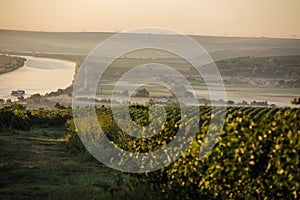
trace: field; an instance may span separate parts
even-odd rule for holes
[[[299,166],[300,136],[300,108],[289,108],[227,107],[225,123],[218,142],[210,153],[203,158],[199,158],[199,149],[203,143],[203,139],[206,134],[212,110],[210,106],[201,106],[199,111],[192,107],[188,109],[196,115],[200,112],[199,127],[196,135],[187,151],[172,164],[154,172],[138,174],[129,174],[111,169],[92,158],[83,146],[80,141],[72,120],[72,113],[71,109],[45,110],[26,110],[23,106],[14,106],[0,109],[1,174],[0,193],[1,199],[38,199],[43,198],[86,199],[138,199],[142,198],[147,199],[236,199],[240,198],[253,199],[298,199],[300,194],[300,170]],[[137,152],[153,151],[166,145],[173,139],[179,124],[187,120],[179,116],[180,107],[165,107],[167,115],[170,119],[155,136],[145,139],[135,139],[118,129],[112,117],[110,108],[97,108],[98,120],[105,132],[106,136],[118,146],[132,152]],[[130,108],[131,118],[138,124],[143,126],[149,123],[148,107],[136,105]],[[188,130],[191,125],[187,123],[184,127]],[[225,113],[220,107],[216,111]]]

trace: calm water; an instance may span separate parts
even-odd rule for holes
[[[25,90],[25,97],[29,96],[36,93],[44,94],[53,91],[55,91],[60,88],[63,89],[71,85],[75,71],[75,63],[67,61],[45,58],[39,58],[26,56],[27,61],[26,61],[24,66],[12,72],[0,75],[0,98],[9,99],[7,98],[15,99],[17,98],[10,95],[12,90]]]

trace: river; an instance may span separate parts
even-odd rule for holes
[[[7,73],[0,75],[0,98],[5,99],[10,99],[14,100],[18,98],[11,96],[12,90],[25,90],[25,94],[24,97],[27,97],[31,95],[36,93],[45,94],[50,92],[55,91],[60,88],[63,89],[71,85],[75,73],[75,69],[76,63],[69,61],[54,59],[46,58],[42,58],[27,56],[20,56],[27,59],[24,66],[12,72]]]

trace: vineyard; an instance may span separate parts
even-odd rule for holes
[[[195,137],[190,141],[190,145],[186,152],[184,153],[170,165],[154,172],[129,175],[137,179],[137,186],[145,182],[147,186],[146,190],[139,188],[136,192],[144,192],[143,196],[152,199],[276,199],[300,199],[300,108],[252,107],[237,107],[215,108],[213,115],[211,106],[200,106],[200,108],[191,107],[186,109],[193,116],[199,115],[199,122],[191,124],[191,120],[181,116],[181,107],[172,106],[165,106],[166,120],[159,130],[153,136],[145,138],[139,138],[129,135],[118,126],[110,108],[97,108],[96,111],[99,122],[107,137],[117,146],[127,151],[136,153],[153,152],[168,145],[175,138],[179,127],[189,131],[196,127]],[[21,106],[13,106],[0,109],[0,129],[5,130],[29,130],[37,126],[66,126],[66,149],[73,155],[80,156],[89,154],[81,142],[73,122],[71,109],[47,110],[27,110]],[[224,125],[216,144],[210,152],[204,157],[199,157],[199,152],[206,136],[210,121],[216,114],[225,114]],[[131,118],[138,126],[146,126],[156,117],[149,114],[149,106],[134,105],[129,108]],[[130,161],[122,160],[124,164]]]

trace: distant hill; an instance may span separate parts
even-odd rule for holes
[[[87,55],[94,47],[107,38],[113,35],[115,33],[95,32],[38,32],[26,31],[4,30],[0,30],[0,50],[35,52],[48,52],[52,53],[75,54]],[[194,36],[190,36],[202,45],[211,55],[216,60],[247,56],[263,57],[270,56],[300,55],[300,40],[293,39],[281,39],[259,38],[226,37],[200,36]]]
[[[296,56],[284,56],[262,57],[258,58],[254,57],[244,57],[224,60],[218,61],[216,63],[222,75],[224,82],[229,85],[231,84],[244,86],[246,85],[250,86],[265,87],[285,87],[300,88],[300,55]]]

